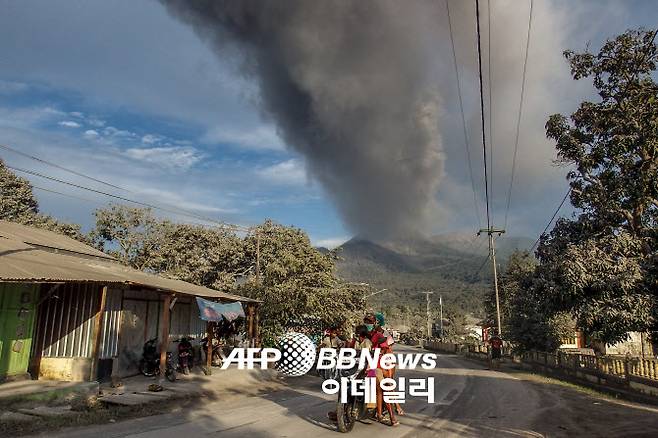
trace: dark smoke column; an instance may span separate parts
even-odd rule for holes
[[[416,0],[412,1],[361,0],[341,1],[280,0],[270,1],[163,0],[170,13],[191,26],[221,57],[239,55],[243,74],[258,81],[261,97],[260,104],[265,115],[272,118],[285,142],[305,157],[308,170],[323,186],[333,199],[348,226],[360,235],[376,239],[386,239],[423,233],[436,208],[435,194],[442,172],[443,161],[437,123],[439,105],[432,64],[436,62],[431,45],[436,43],[437,17],[442,7],[440,2]]]

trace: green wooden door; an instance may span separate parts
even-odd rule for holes
[[[32,340],[35,314],[34,310],[37,297],[38,284],[0,283],[0,379],[27,373]]]

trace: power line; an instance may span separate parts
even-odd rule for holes
[[[102,201],[78,196],[67,193],[57,191],[34,185],[33,184],[31,188],[46,192],[70,198],[88,202],[96,204],[105,204]],[[202,222],[191,222],[199,225],[205,224]],[[206,222],[208,221],[203,221]]]
[[[489,136],[490,140],[489,142],[490,154],[490,182],[491,198],[494,199],[493,160],[494,150],[493,119],[492,90],[492,77],[491,46],[492,48],[491,39],[491,0],[487,0],[488,29],[487,27],[488,35],[487,46],[488,54],[488,62],[487,66],[488,74],[488,114]],[[492,213],[492,220],[493,218],[493,211]]]
[[[458,69],[454,39],[453,35],[452,22],[449,4],[449,0],[445,1],[449,25],[451,45],[458,91],[459,105],[462,121],[464,140],[466,153],[473,196],[474,207],[478,225],[481,229],[481,221],[477,199],[472,163],[469,145],[470,143],[468,138],[467,127],[464,110],[460,78]]]
[[[49,189],[33,185],[32,184],[32,188],[35,189],[67,197],[74,199],[80,200],[97,204],[103,204],[101,201],[89,199],[90,198],[81,197]]]
[[[533,8],[533,0],[530,0],[530,7],[527,34],[526,47],[523,68],[521,91],[516,128],[514,150],[512,164],[512,168],[509,188],[508,190],[506,210],[503,228],[507,228],[508,217],[511,201],[512,190],[515,176],[515,171],[517,156],[519,142],[520,126],[522,116],[525,90],[525,86],[528,56],[529,52],[529,46],[532,26]]]
[[[150,208],[174,214],[190,217],[208,222],[215,223],[222,226],[235,229],[239,229],[244,231],[248,231],[248,228],[206,217],[190,213],[183,213],[179,210],[172,210],[157,205],[134,200],[124,197],[105,192],[76,184],[36,172],[11,166],[6,166],[7,168],[24,173],[39,177],[81,189],[96,193],[113,198]]]
[[[555,211],[551,218],[542,232],[532,246],[529,251],[531,253],[539,242],[541,238],[547,231],[553,221],[564,204],[569,196],[572,190],[572,188],[570,188],[567,192],[559,205]]]
[[[87,179],[103,184],[107,186],[131,193],[135,193],[135,192],[96,178],[81,173],[63,166],[20,151],[6,145],[0,144],[0,148],[7,150],[39,162]],[[206,217],[201,216],[193,212],[173,206],[167,205],[167,209],[159,206],[156,208],[183,216],[194,217],[195,219],[221,224],[226,224],[225,222]],[[108,196],[116,196],[102,192],[98,192]],[[131,202],[138,203],[135,201],[128,201]],[[49,191],[46,189],[40,189],[42,190]]]
[[[94,181],[113,188],[128,192],[132,192],[129,190],[121,187],[99,179],[80,173],[74,170],[70,169],[49,161],[36,157],[21,151],[15,149],[6,145],[0,144],[0,148],[2,148],[9,151],[36,161],[65,171],[89,180]]]
[[[475,273],[474,276],[477,276],[479,273],[483,268],[489,260],[491,256],[489,253],[481,265]]]
[[[480,106],[482,134],[483,157],[484,165],[485,189],[486,206],[487,228],[491,229],[490,211],[489,192],[488,179],[487,162],[486,141],[484,107],[483,81],[482,74],[481,36],[480,27],[480,19],[479,0],[475,0],[476,6],[477,39],[478,64],[479,82]]]
[[[0,148],[7,150],[39,162],[65,171],[77,176],[97,182],[101,184],[131,193],[135,192],[108,182],[92,177],[44,159],[26,153],[6,145],[0,144]],[[159,207],[161,206],[149,207],[176,214],[190,217],[207,222],[216,223],[223,226],[229,226],[233,228],[240,228],[240,226],[202,216],[188,210],[165,204],[167,208]],[[118,196],[80,186],[80,188],[97,192],[107,196],[116,197]],[[138,201],[129,200],[127,201],[139,204]],[[35,175],[44,178],[49,178],[44,175]],[[63,184],[67,184],[67,182],[57,181]],[[41,188],[40,190],[49,190]],[[25,170],[18,170],[26,172]],[[248,228],[242,227],[246,230]]]

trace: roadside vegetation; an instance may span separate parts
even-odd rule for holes
[[[576,326],[592,339],[607,343],[623,341],[630,331],[651,332],[655,343],[658,333],[658,85],[655,80],[657,58],[656,31],[631,30],[605,43],[598,53],[564,51],[575,80],[590,79],[600,98],[595,102],[584,101],[569,117],[558,114],[551,116],[546,125],[547,137],[556,141],[557,163],[568,168],[569,198],[576,211],[572,217],[559,219],[551,230],[540,237],[534,259],[529,253],[512,254],[501,282],[501,304],[504,336],[521,350],[537,349],[547,351],[555,350],[563,338],[572,337]],[[495,321],[495,298],[492,290],[487,301],[487,312],[491,321]]]

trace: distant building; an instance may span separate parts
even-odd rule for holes
[[[627,355],[636,356],[651,357],[655,355],[654,350],[647,334],[638,332],[629,332],[627,340],[614,344],[607,344],[603,353],[613,355]]]

